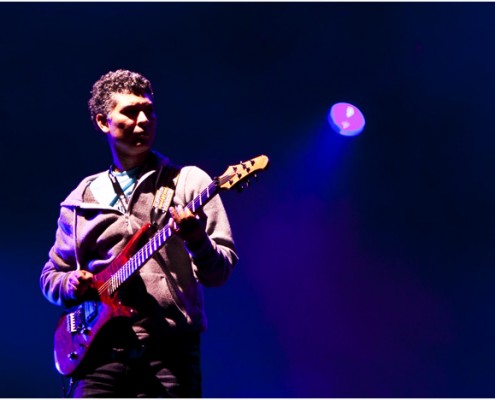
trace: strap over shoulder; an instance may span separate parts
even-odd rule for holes
[[[175,190],[181,169],[181,166],[170,164],[164,167],[164,171],[161,172],[164,174],[164,179],[160,181],[163,183],[157,188],[150,213],[150,221],[152,225],[157,226],[161,224],[166,216],[174,195]]]

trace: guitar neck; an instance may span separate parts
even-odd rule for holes
[[[153,237],[108,279],[100,288],[100,295],[103,290],[107,290],[110,295],[114,294],[120,287],[125,282],[151,258],[155,252],[159,250],[174,233],[170,224],[166,224],[164,227],[157,231]],[[194,213],[202,208],[206,204],[220,191],[218,182],[216,179],[196,197],[189,203],[185,207]]]

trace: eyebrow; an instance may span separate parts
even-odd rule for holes
[[[154,109],[154,107],[152,103],[137,103],[135,104],[130,104],[126,105],[121,108],[122,111],[136,109]]]

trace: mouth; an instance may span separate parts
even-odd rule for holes
[[[138,136],[149,135],[149,132],[146,130],[142,130],[144,131],[134,131],[134,135]]]
[[[149,134],[142,132],[144,133],[139,133],[135,136],[133,141],[134,143],[134,145],[139,146],[148,144],[150,139],[150,135]]]

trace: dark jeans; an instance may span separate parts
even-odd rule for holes
[[[198,333],[192,333],[167,337],[162,339],[159,344],[147,345],[126,344],[122,347],[109,347],[105,348],[105,344],[99,346],[93,353],[92,359],[80,375],[74,377],[69,395],[74,398],[89,397],[115,397],[119,398],[140,397],[201,397],[200,342],[200,337]]]

